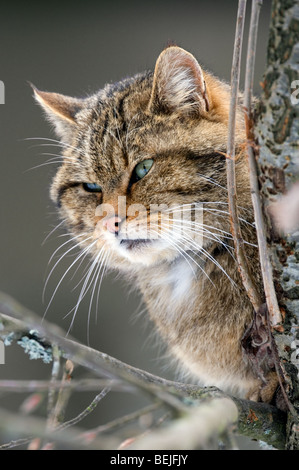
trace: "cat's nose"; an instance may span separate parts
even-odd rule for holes
[[[109,218],[105,220],[104,219],[103,225],[108,231],[116,235],[118,234],[120,228],[121,218],[117,216],[113,216]]]

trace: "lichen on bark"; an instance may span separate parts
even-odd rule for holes
[[[270,216],[268,209],[270,205],[278,201],[292,187],[293,183],[299,180],[299,100],[292,100],[292,83],[299,78],[299,0],[273,0],[268,45],[267,64],[262,85],[263,91],[260,103],[256,112],[255,135],[259,148],[258,164],[261,195],[268,228],[268,235],[277,294],[280,307],[284,317],[283,327],[280,332],[276,332],[275,337],[281,361],[285,371],[288,384],[287,389],[290,399],[295,408],[299,411],[298,375],[299,365],[299,229],[291,233],[282,233],[278,231]],[[290,422],[289,448],[297,447],[299,433]]]

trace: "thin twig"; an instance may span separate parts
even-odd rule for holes
[[[281,315],[276,296],[273,280],[272,266],[270,260],[266,238],[266,232],[259,190],[257,168],[253,146],[253,139],[251,126],[252,120],[252,101],[255,59],[258,28],[259,15],[262,4],[262,0],[252,0],[252,7],[249,34],[247,55],[245,76],[244,103],[246,118],[248,124],[246,127],[248,131],[247,140],[247,152],[250,171],[250,181],[252,201],[254,212],[259,251],[260,262],[266,301],[270,317],[272,327],[278,326],[281,322]]]
[[[54,429],[55,416],[54,418],[55,403],[56,391],[54,387],[52,387],[52,383],[56,382],[58,378],[60,367],[61,352],[55,343],[52,348],[53,354],[53,359],[52,372],[50,384],[48,394],[48,417],[47,426],[49,430]]]
[[[233,58],[231,80],[231,96],[229,117],[228,132],[227,153],[229,158],[226,158],[228,196],[229,210],[231,221],[232,234],[234,241],[236,255],[240,272],[244,287],[253,306],[256,312],[262,303],[260,296],[252,279],[250,273],[245,252],[244,243],[239,222],[237,203],[235,167],[235,140],[236,114],[238,102],[239,82],[240,75],[241,53],[244,27],[246,4],[246,0],[239,0]]]
[[[66,429],[62,432],[51,431],[46,428],[46,423],[45,419],[29,416],[23,416],[13,412],[2,409],[0,409],[0,432],[1,436],[10,436],[14,435],[15,439],[5,444],[0,445],[1,450],[13,447],[14,446],[24,444],[32,440],[34,436],[40,437],[47,442],[61,444],[69,449],[99,449],[115,449],[119,444],[119,439],[115,438],[112,436],[103,436],[99,439],[96,439],[87,446],[79,437],[86,431],[82,428],[74,427]]]
[[[119,380],[95,379],[83,379],[79,380],[75,380],[71,382],[67,382],[61,383],[61,381],[37,380],[0,380],[0,392],[12,392],[16,393],[33,392],[41,392],[48,391],[50,387],[54,390],[65,388],[70,389],[75,392],[80,392],[93,391],[108,387],[116,391],[132,391],[133,389],[123,383]]]
[[[156,410],[161,406],[161,402],[156,402],[134,412],[113,420],[105,424],[100,425],[86,432],[82,435],[82,439],[86,440],[86,442],[91,442],[99,434],[110,431],[115,428],[117,429],[131,422],[135,421],[142,416],[143,416]]]
[[[69,400],[71,393],[71,389],[62,387],[59,391],[55,409],[55,419],[54,423],[55,427],[59,425],[59,423],[63,421],[64,416],[67,404]],[[63,376],[61,382],[62,384],[71,382],[72,377],[71,375],[74,368],[73,362],[69,359],[65,362]]]
[[[86,409],[77,416],[74,418],[57,426],[56,430],[57,432],[65,429],[69,427],[77,424],[92,412],[97,406],[102,399],[110,392],[110,388],[105,388],[97,395]]]
[[[32,441],[33,437],[29,437],[31,438],[22,438],[14,440],[11,441],[4,444],[0,445],[0,450],[5,450],[16,447],[28,444]]]

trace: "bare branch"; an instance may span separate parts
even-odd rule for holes
[[[108,387],[113,390],[125,392],[136,390],[119,380],[99,379],[82,379],[76,381],[60,383],[62,381],[36,380],[0,380],[0,392],[12,392],[16,393],[33,392],[40,392],[49,391],[49,388],[56,390],[66,388],[76,392],[82,392],[99,390]]]
[[[40,328],[42,335],[49,341],[53,341],[67,356],[71,356],[73,361],[86,367],[98,375],[110,378],[107,380],[119,387],[121,382],[130,391],[140,390],[161,406],[167,407],[181,417],[188,412],[188,408],[207,399],[218,399],[224,397],[233,401],[239,410],[239,430],[254,438],[260,433],[261,426],[256,425],[263,422],[264,440],[273,445],[273,440],[278,448],[283,448],[285,436],[285,414],[281,412],[272,406],[229,397],[219,390],[213,387],[207,388],[201,388],[195,385],[186,384],[169,381],[123,363],[105,354],[59,335],[62,331],[55,326],[43,321],[41,326],[39,317],[6,295],[0,293],[0,309],[18,319],[0,313],[0,322],[5,329],[25,332],[34,327],[36,329]],[[84,380],[74,384],[69,383],[63,385],[64,388],[75,389],[75,387],[84,389]],[[44,428],[34,435],[44,437],[46,432]],[[50,386],[56,389],[61,383],[53,381]],[[31,390],[28,383],[19,384]],[[40,389],[45,389],[45,383],[40,383]],[[2,384],[2,389],[5,390],[5,380]],[[12,383],[6,383],[7,390]],[[86,385],[96,385],[97,381]],[[278,429],[280,437],[277,439]],[[51,433],[47,430],[47,437]],[[51,443],[55,441],[51,436]],[[256,418],[251,420],[252,415]],[[99,379],[98,384],[102,384]]]
[[[0,409],[0,431],[2,435],[15,436],[15,440],[0,446],[0,449],[12,448],[15,445],[21,445],[29,442],[36,436],[44,439],[48,442],[53,442],[64,446],[69,449],[98,449],[116,449],[120,441],[112,437],[107,437],[101,436],[101,438],[95,440],[88,446],[82,441],[81,437],[84,432],[84,429],[74,428],[64,429],[63,432],[50,431],[46,426],[46,420],[39,418],[27,416],[22,416],[15,413]]]
[[[154,376],[141,370],[132,367],[105,354],[66,338],[65,332],[60,328],[45,321],[41,322],[40,318],[35,314],[17,302],[6,294],[0,292],[0,312],[5,313],[0,315],[4,324],[4,328],[12,329],[11,323],[17,321],[15,327],[22,331],[29,329],[34,329],[38,331],[41,337],[44,337],[56,344],[71,357],[73,362],[88,368],[98,375],[111,378],[120,378],[129,384],[138,388],[151,397],[160,398],[173,411],[177,412],[185,408],[176,396],[167,392],[161,387],[157,387],[157,384],[168,383],[162,379],[158,379]],[[26,319],[26,324],[23,320]]]
[[[211,449],[211,443],[215,443],[224,432],[237,422],[238,416],[238,410],[233,401],[226,398],[222,398],[209,401],[189,410],[183,417],[172,422],[168,426],[147,435],[143,438],[135,440],[133,444],[129,449],[143,450],[148,449],[171,449],[175,450],[184,449]]]
[[[52,429],[55,427],[54,422],[56,421],[55,414],[55,396],[56,398],[55,388],[52,387],[52,383],[56,382],[59,374],[60,369],[60,365],[61,355],[59,348],[54,344],[52,348],[53,354],[53,360],[51,380],[49,385],[48,396],[48,421],[47,423],[48,429]]]
[[[242,43],[245,17],[246,4],[246,0],[239,0],[239,4],[233,57],[231,80],[231,95],[228,130],[227,155],[226,164],[229,211],[231,219],[231,226],[237,260],[239,269],[244,287],[255,311],[257,311],[262,303],[260,296],[252,279],[250,273],[245,252],[244,243],[239,222],[237,203],[235,167],[235,139],[236,117],[238,98]]]
[[[252,107],[252,100],[254,73],[259,14],[262,0],[252,0],[252,7],[247,54],[246,67],[244,97],[244,105],[247,116],[247,126],[248,131],[247,142],[247,150],[250,172],[250,180],[252,200],[254,211],[259,251],[260,262],[263,280],[264,290],[272,327],[278,326],[281,322],[281,316],[274,287],[273,279],[272,266],[270,260],[266,238],[266,233],[264,219],[260,197],[256,162],[254,153],[252,131],[251,127],[252,119],[251,111]]]
[[[66,388],[62,386],[59,390],[57,398],[55,405],[53,403],[52,411],[50,411],[50,423],[49,429],[56,429],[63,420],[65,412],[65,410],[71,394],[71,388]],[[65,363],[64,367],[63,376],[61,381],[61,385],[66,383],[70,383],[71,379],[71,374],[74,367],[73,363],[68,359]]]

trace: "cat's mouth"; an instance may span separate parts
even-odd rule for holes
[[[166,241],[160,238],[152,238],[146,237],[142,238],[132,237],[133,238],[125,237],[114,237],[112,245],[113,250],[124,259],[126,259],[131,263],[144,266],[150,266],[161,263],[164,260],[169,260],[173,258],[176,253],[173,249],[173,247],[166,243]]]
[[[146,247],[147,246],[152,243],[152,240],[150,239],[123,239],[121,240],[120,241],[120,245],[126,249],[131,251],[132,250]]]

